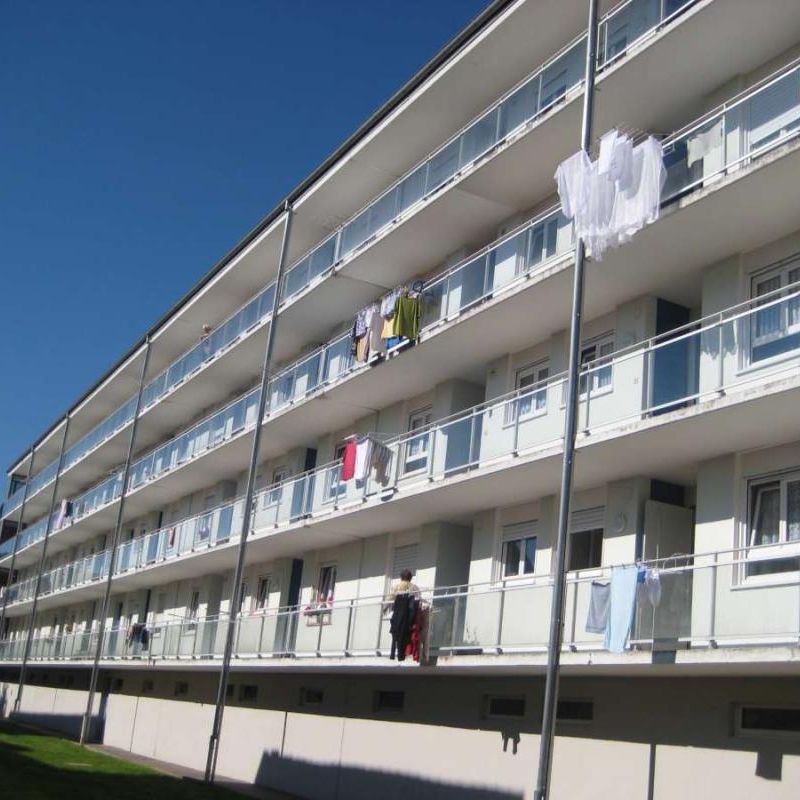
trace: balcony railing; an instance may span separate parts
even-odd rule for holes
[[[681,555],[635,565],[657,570],[661,596],[655,606],[642,591],[637,595],[627,650],[614,658],[656,659],[658,653],[710,648],[788,645],[795,648],[800,640],[800,582],[796,572],[779,584],[746,584],[747,567],[762,548],[747,548]],[[546,652],[552,593],[552,576],[544,574],[484,584],[437,588],[420,592],[429,612],[426,642],[429,658]],[[385,656],[390,652],[389,605],[383,596],[245,613],[235,619],[235,658]],[[150,624],[146,643],[128,627],[117,626],[108,631],[102,650],[103,659],[196,660],[221,658],[224,649],[227,615]],[[615,565],[569,573],[565,606],[564,651],[598,653],[605,651],[604,635],[585,631],[593,582],[613,580]],[[89,660],[97,644],[97,634],[90,631],[33,638],[30,657],[35,660]],[[0,641],[0,662],[22,659],[25,638]],[[770,558],[784,560],[789,556],[800,564],[797,546],[778,553],[772,545]]]
[[[587,432],[661,415],[715,397],[768,382],[795,369],[800,353],[800,283],[795,283],[646,341],[605,356],[582,367],[579,424]],[[562,443],[564,377],[563,373],[385,442],[391,454],[384,476],[370,475],[362,482],[341,480],[341,463],[333,462],[270,487],[257,496],[254,521],[255,528],[287,526],[305,518],[329,514],[377,497],[385,497],[422,482],[435,483],[465,471],[476,470]],[[254,404],[252,392],[246,405],[242,399],[142,460],[136,464],[150,466],[149,480],[226,440],[249,424],[246,410]],[[189,535],[189,549],[223,542],[237,526],[229,521],[242,514],[234,502],[215,511],[224,523],[217,534],[215,524],[198,523],[198,530],[210,532],[202,542]],[[169,527],[130,544],[162,560],[188,551],[165,542],[173,535]],[[118,476],[89,493],[94,502],[113,496],[120,486]],[[45,535],[41,522],[22,532],[28,545]],[[194,443],[177,450],[176,441]],[[75,510],[86,514],[87,500]],[[140,565],[141,553],[131,562]]]
[[[432,196],[464,172],[486,158],[511,137],[520,133],[564,100],[567,94],[582,84],[587,37],[583,34],[530,75],[393,185],[287,270],[281,301],[285,302],[306,289],[340,262],[366,245],[384,230],[400,223],[413,207]],[[269,317],[274,295],[274,281],[231,316],[208,337],[179,358],[144,388],[142,409],[146,410],[173,389],[195,374],[203,365],[222,354],[244,335]],[[698,0],[626,0],[601,19],[598,63],[600,70],[618,60],[632,47],[670,22]],[[135,409],[134,397],[130,399],[68,449],[62,471],[68,469],[130,422]],[[56,460],[31,479],[30,497],[54,480],[58,464]],[[6,516],[20,507],[23,493],[20,488],[7,501],[3,509]]]

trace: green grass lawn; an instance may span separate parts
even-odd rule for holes
[[[173,777],[84,748],[66,739],[41,733],[0,721],[0,797],[12,800],[115,800],[242,800],[242,794]]]

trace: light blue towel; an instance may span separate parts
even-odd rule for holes
[[[610,605],[605,637],[605,648],[611,652],[623,653],[630,632],[636,598],[638,569],[636,566],[613,567],[611,579]]]

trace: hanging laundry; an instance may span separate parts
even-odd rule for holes
[[[574,222],[576,236],[583,240],[595,260],[601,260],[606,250],[626,242],[643,227],[659,218],[661,193],[666,177],[661,144],[652,136],[635,147],[628,136],[613,130],[601,137],[598,158],[594,163],[583,150],[560,163],[555,175],[563,213]]]
[[[356,439],[352,436],[345,444],[342,460],[340,479],[343,481],[347,481],[353,478],[355,470],[356,454]]]
[[[368,360],[369,352],[369,343],[368,336],[365,334],[356,340],[356,344],[355,357],[358,362],[364,363]]]
[[[404,661],[411,636],[411,630],[414,620],[418,603],[414,595],[409,592],[397,593],[394,599],[390,622],[391,642],[390,659],[397,657],[397,661]]]
[[[359,439],[356,445],[356,455],[355,460],[354,475],[357,485],[363,485],[367,478],[370,470],[373,448],[373,440],[369,437],[365,437]]]
[[[66,499],[63,499],[59,507],[59,511],[55,522],[55,526],[58,530],[65,525],[68,519],[72,518],[72,502]]]
[[[605,648],[611,652],[620,653],[624,652],[631,628],[633,617],[638,579],[638,566],[619,566],[613,568],[611,577],[608,622],[605,632]]]
[[[608,621],[610,594],[611,590],[609,582],[592,581],[591,586],[590,601],[585,628],[587,633],[604,634],[606,631]]]
[[[645,582],[645,595],[650,604],[656,609],[660,605],[662,592],[659,569],[651,568],[646,571]]]
[[[366,321],[368,332],[367,334],[369,342],[369,355],[377,354],[382,356],[386,351],[386,343],[382,336],[384,321],[379,304],[374,304],[368,308]]]
[[[376,480],[384,487],[389,481],[389,466],[391,462],[392,452],[388,447],[378,442],[374,442],[372,460]]]
[[[413,341],[418,337],[421,312],[421,305],[418,297],[409,294],[405,294],[398,299],[395,318],[394,335],[406,338]]]

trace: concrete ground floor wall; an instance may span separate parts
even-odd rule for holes
[[[541,676],[499,675],[472,677],[423,675],[409,669],[394,673],[337,675],[310,670],[289,674],[234,672],[219,755],[218,774],[286,791],[313,800],[439,798],[478,800],[530,800],[535,776],[543,684]],[[797,677],[564,677],[560,690],[565,703],[555,745],[552,797],[573,800],[601,798],[659,799],[708,796],[747,800],[794,798],[800,793],[800,733],[743,733],[737,723],[740,707],[800,707],[800,672]],[[104,672],[96,708],[103,742],[135,753],[197,769],[203,768],[213,711],[216,674],[155,670]],[[23,695],[21,718],[73,733],[85,702],[84,675],[77,671],[36,669]],[[17,693],[14,670],[5,670],[0,685],[0,706],[8,716]]]

